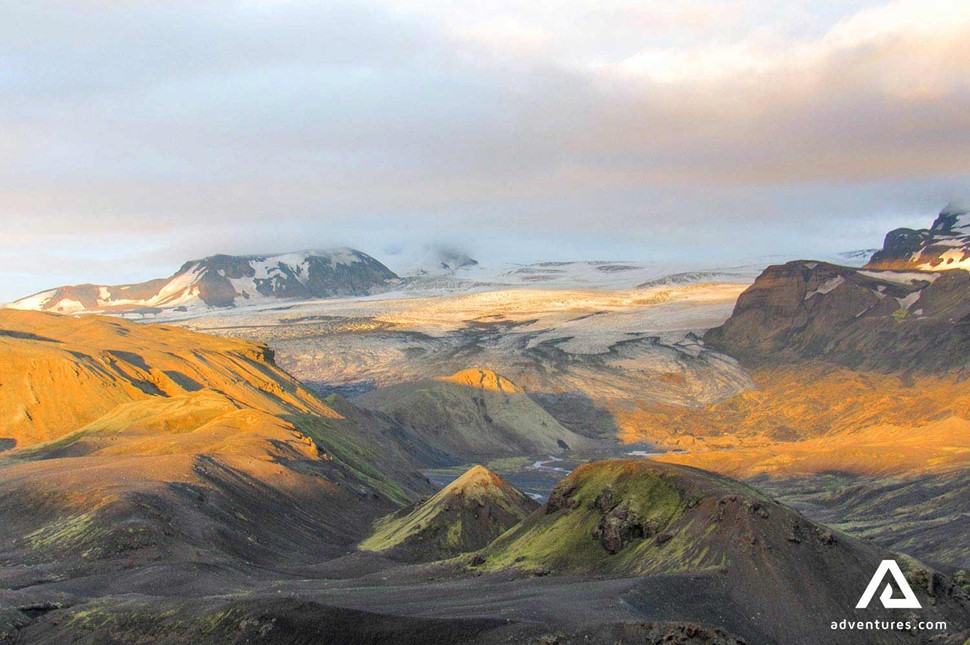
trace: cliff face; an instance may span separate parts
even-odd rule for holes
[[[728,353],[749,364],[778,364],[795,360],[819,360],[856,369],[884,371],[907,370],[966,373],[970,359],[970,273],[961,270],[941,272],[905,272],[856,269],[819,262],[797,261],[767,268],[739,298],[732,316],[720,327],[710,330],[704,337],[705,344]]]

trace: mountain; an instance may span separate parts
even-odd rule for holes
[[[136,284],[109,286],[89,284],[59,287],[24,298],[6,305],[14,309],[51,311],[61,313],[99,312],[106,313],[153,313],[157,310],[174,309],[180,310],[213,307],[227,307],[286,299],[307,299],[366,295],[396,279],[396,274],[369,255],[348,247],[322,251],[309,251],[270,256],[240,256],[218,255],[187,262],[171,277]]]
[[[444,559],[483,548],[504,532],[522,520],[540,505],[483,466],[475,466],[433,496],[377,521],[374,533],[360,544],[360,550],[380,552],[393,558],[409,561],[427,561]]]
[[[416,471],[422,465],[383,437],[386,426],[368,424],[366,431],[276,367],[266,346],[237,340],[215,338],[180,329],[94,316],[77,317],[2,309],[0,319],[0,441],[6,449],[0,456],[0,552],[22,564],[6,581],[33,580],[39,575],[76,576],[148,565],[188,571],[200,566],[233,568],[247,562],[291,567],[342,554],[366,533],[372,520],[430,491],[430,484]]]
[[[970,461],[970,392],[965,385],[970,367],[970,272],[958,269],[937,271],[855,268],[804,260],[768,267],[738,299],[730,319],[703,335],[704,346],[737,358],[756,387],[704,407],[645,406],[631,415],[646,442],[658,439],[687,452],[669,453],[657,459],[709,469],[733,477],[743,477],[795,504],[813,518],[836,523],[854,534],[870,537],[885,547],[916,554],[942,566],[965,567],[970,560],[970,546],[963,493],[970,482],[966,467]],[[850,521],[847,508],[833,506],[832,499],[853,508]]]
[[[768,267],[740,297],[730,318],[724,324],[705,333],[704,344],[750,364],[779,364],[802,360],[821,360],[856,369],[965,372],[970,364],[970,271],[899,271],[858,269],[811,261],[796,261]]]
[[[948,620],[958,629],[967,622],[970,602],[966,592],[947,577],[918,562],[817,524],[741,483],[705,471],[646,460],[596,462],[579,468],[557,485],[545,506],[478,553],[478,567],[488,570],[525,570],[541,575],[576,574],[618,576],[647,576],[625,599],[646,619],[686,621],[718,625],[731,633],[756,643],[859,643],[858,634],[833,632],[829,625],[834,616],[851,620],[898,620],[898,613],[873,605],[865,610],[853,608],[882,560],[897,558],[922,605],[921,617]],[[884,632],[883,643],[911,642],[912,636],[903,632]]]
[[[355,404],[383,413],[407,429],[416,437],[459,459],[473,461],[503,456],[549,454],[590,448],[590,440],[564,428],[518,386],[489,369],[475,368],[460,371],[450,376],[416,381],[377,389],[354,399]]]
[[[865,268],[884,269],[913,269],[931,271],[954,269],[970,270],[970,209],[964,206],[951,204],[942,210],[929,229],[917,229],[901,228],[893,230],[886,235],[883,248],[873,255]]]

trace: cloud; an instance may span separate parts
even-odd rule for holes
[[[907,216],[923,224],[942,203],[970,192],[970,8],[956,2],[796,2],[740,1],[461,2],[457,0],[318,3],[296,1],[116,2],[40,0],[12,5],[0,27],[0,228],[0,260],[17,278],[0,300],[58,281],[100,280],[110,268],[121,282],[149,270],[168,273],[188,257],[216,252],[254,252],[345,243],[371,250],[474,239],[476,254],[519,260],[543,259],[548,253],[713,258],[803,244],[805,255],[831,244],[870,245]],[[103,264],[82,257],[100,254]]]

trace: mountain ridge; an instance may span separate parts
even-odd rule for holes
[[[821,360],[851,368],[884,371],[916,370],[966,373],[970,364],[970,336],[965,332],[970,316],[970,272],[957,269],[941,271],[903,271],[853,268],[814,261],[799,260],[768,267],[738,299],[730,319],[704,334],[704,344],[750,364],[776,364],[787,361]]]
[[[50,311],[61,313],[156,313],[163,310],[185,311],[191,309],[220,308],[285,299],[305,299],[367,295],[399,278],[396,274],[371,256],[352,248],[340,247],[331,249],[311,250],[271,255],[214,255],[186,262],[170,278],[160,278],[134,284],[114,285],[78,284],[49,289],[6,304],[5,308]]]

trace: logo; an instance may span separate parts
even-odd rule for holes
[[[879,566],[862,596],[856,606],[857,610],[867,608],[880,585],[885,579],[887,572],[891,575],[904,598],[892,598],[892,587],[888,582],[879,598],[885,608],[890,609],[900,609],[904,608],[915,609],[922,607],[905,578],[898,564],[893,560],[883,560]]]

